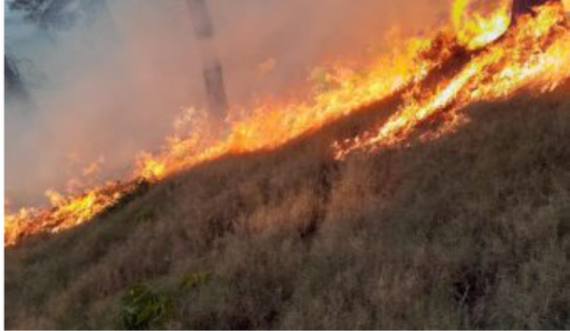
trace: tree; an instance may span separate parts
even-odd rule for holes
[[[106,0],[11,0],[10,9],[23,12],[25,19],[47,30],[52,29],[64,29],[69,28],[81,21],[89,25],[94,23],[97,17],[104,15],[111,16]],[[205,0],[187,0],[195,34],[200,44],[200,54],[203,65],[203,77],[207,94],[208,107],[217,118],[224,118],[227,112],[228,104],[223,72],[223,68],[213,42],[214,36],[214,31],[208,7]]]
[[[14,0],[10,2],[9,7],[12,10],[23,12],[26,20],[36,24],[45,29],[54,29],[67,28],[74,24],[78,15],[76,8],[72,5],[77,2],[74,0]]]
[[[203,65],[203,77],[206,89],[209,110],[217,117],[223,119],[227,113],[228,104],[223,72],[223,68],[213,42],[215,34],[210,14],[207,6],[205,0],[188,0],[188,3],[194,28],[195,34],[200,43],[200,53]]]
[[[83,22],[87,24],[93,24],[100,14],[108,15],[109,11],[106,0],[13,0],[8,4],[11,10],[19,11],[23,13],[26,20],[39,26],[44,29],[65,29],[70,28],[79,22]]]
[[[93,24],[100,15],[110,15],[106,0],[12,0],[8,2],[10,10],[17,11],[23,13],[25,20],[30,23],[36,25],[44,31],[68,29],[81,22],[89,25]],[[5,55],[5,92],[10,99],[25,103],[32,106],[33,102],[21,74],[14,56]]]

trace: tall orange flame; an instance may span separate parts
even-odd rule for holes
[[[498,42],[487,47],[483,52],[476,54],[460,72],[449,80],[444,80],[436,90],[422,91],[419,97],[412,97],[384,124],[380,126],[375,134],[366,133],[350,141],[336,143],[336,155],[340,160],[356,150],[376,149],[385,145],[390,145],[403,141],[414,131],[414,127],[436,114],[445,110],[449,113],[454,114],[453,119],[443,131],[450,131],[460,122],[457,110],[469,104],[483,100],[494,100],[511,95],[518,90],[531,84],[541,91],[555,88],[559,83],[570,76],[570,37],[562,15],[558,5],[547,5],[540,9],[537,17],[526,17],[515,29],[510,31]]]

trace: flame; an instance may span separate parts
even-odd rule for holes
[[[15,213],[5,215],[5,245],[8,246],[16,244],[23,238],[40,233],[56,233],[76,226],[84,222],[92,219],[97,215],[111,207],[119,202],[123,196],[136,190],[138,183],[134,182],[123,184],[115,182],[111,182],[80,195],[65,197],[54,191],[48,191],[46,194],[51,202],[52,207],[48,209],[24,208]]]
[[[410,97],[402,107],[384,124],[379,127],[376,133],[366,133],[352,140],[337,142],[335,146],[337,159],[342,159],[352,152],[359,150],[375,150],[383,146],[393,145],[402,142],[413,133],[418,125],[437,114],[445,112],[452,119],[441,132],[449,132],[463,121],[458,110],[469,104],[484,100],[496,100],[510,95],[526,86],[532,85],[540,91],[552,90],[565,79],[570,78],[570,37],[559,6],[551,4],[541,8],[536,17],[525,17],[515,29],[511,30],[500,43],[492,44],[482,52],[475,55],[461,71],[449,80],[444,80],[436,90],[428,90]]]
[[[460,44],[471,50],[485,46],[501,37],[506,31],[510,24],[510,20],[508,7],[509,1],[503,1],[500,10],[495,11],[488,15],[479,12],[471,13],[469,8],[473,0],[458,0],[453,4],[452,17],[452,22],[458,39]]]
[[[354,110],[390,95],[408,84],[422,79],[437,63],[429,61],[417,62],[416,55],[430,45],[430,41],[417,38],[398,46],[390,56],[383,57],[371,65],[366,72],[360,72],[336,65],[329,67],[323,79],[335,87],[331,89],[320,89],[310,102],[300,102],[293,100],[287,102],[261,105],[244,118],[233,122],[229,131],[220,139],[208,133],[219,130],[203,118],[193,128],[199,130],[186,137],[173,136],[167,139],[167,143],[162,152],[154,156],[145,152],[139,157],[136,175],[151,181],[159,180],[169,175],[197,164],[223,155],[273,149],[301,135],[314,131],[337,118],[345,116]]]
[[[229,154],[274,149],[300,136],[314,131],[333,121],[398,92],[404,95],[402,104],[385,123],[352,139],[335,143],[333,147],[337,158],[342,159],[357,151],[368,151],[403,142],[415,132],[418,125],[439,114],[446,114],[446,122],[432,137],[436,137],[452,130],[467,120],[458,110],[470,103],[507,97],[525,86],[532,86],[541,91],[553,89],[564,79],[570,77],[570,38],[559,7],[552,5],[544,6],[535,17],[527,17],[514,29],[509,29],[510,16],[505,6],[490,13],[472,12],[470,0],[456,0],[452,13],[451,24],[434,38],[413,38],[409,40],[392,42],[392,51],[372,62],[354,67],[335,64],[327,66],[325,70],[312,73],[317,87],[309,100],[292,99],[281,102],[268,102],[240,117],[228,119],[228,127],[221,128],[210,120],[205,112],[188,109],[175,121],[174,134],[166,139],[164,147],[156,154],[142,152],[137,159],[131,176],[123,183],[113,182],[67,197],[53,191],[46,193],[53,207],[41,209],[29,208],[5,215],[5,245],[15,245],[24,238],[40,233],[56,233],[90,220],[120,202],[122,198],[136,191],[140,181],[155,182],[200,163]],[[442,75],[434,85],[425,83],[430,75],[450,62],[465,62],[452,74]],[[86,170],[86,174],[97,173],[97,166]]]

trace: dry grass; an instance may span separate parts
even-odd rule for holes
[[[351,328],[570,328],[570,84],[551,94],[537,98],[522,95],[507,102],[475,105],[465,110],[472,118],[470,123],[437,141],[366,155],[356,155],[341,163],[331,161],[328,147],[333,138],[355,133],[374,117],[381,117],[387,102],[297,141],[277,151],[244,156],[230,156],[195,169],[156,186],[127,205],[81,227],[52,238],[38,238],[6,252],[6,327],[15,329],[58,328],[120,328],[121,299],[128,288],[142,281],[172,299],[173,311],[164,322],[168,328],[293,328]]]

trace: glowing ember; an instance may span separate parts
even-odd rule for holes
[[[131,178],[126,184],[110,183],[67,198],[53,191],[47,193],[53,207],[46,209],[24,209],[5,216],[5,245],[13,245],[26,237],[41,233],[55,233],[75,226],[91,219],[116,204],[125,196],[135,191],[140,180],[154,182],[200,163],[227,154],[273,149],[303,134],[317,130],[326,124],[374,102],[398,92],[406,91],[402,105],[388,120],[374,130],[347,141],[338,142],[334,146],[337,158],[341,159],[354,152],[373,150],[405,141],[415,130],[418,125],[438,114],[447,114],[448,120],[436,134],[440,135],[453,129],[465,120],[457,110],[473,102],[507,97],[523,87],[530,86],[540,91],[552,89],[564,79],[570,77],[570,35],[563,23],[564,15],[556,5],[544,6],[535,18],[524,18],[516,29],[508,30],[510,16],[505,6],[492,13],[480,13],[469,10],[469,0],[457,0],[454,8],[451,26],[446,28],[434,39],[415,39],[394,44],[393,53],[379,58],[376,62],[357,70],[342,66],[334,66],[322,77],[330,88],[320,88],[309,102],[295,100],[281,104],[268,104],[260,106],[241,119],[229,121],[227,130],[220,134],[204,113],[189,109],[175,124],[175,134],[167,139],[164,147],[159,154],[141,153]],[[427,76],[461,58],[454,74],[441,75],[433,85],[425,83]],[[86,174],[97,173],[97,166],[85,170]]]

